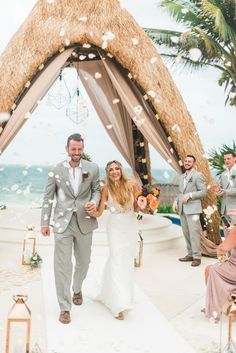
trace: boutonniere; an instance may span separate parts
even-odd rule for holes
[[[230,178],[235,179],[236,177],[236,175],[234,174],[230,176],[232,177]]]
[[[84,180],[87,179],[89,175],[89,172],[87,171],[83,171],[82,174],[82,181],[86,181]]]
[[[192,177],[190,177],[189,182],[192,182],[193,181]]]

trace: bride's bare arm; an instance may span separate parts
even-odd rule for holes
[[[97,210],[92,212],[90,215],[94,217],[100,217],[102,214],[105,208],[106,203],[108,198],[108,190],[107,186],[104,186],[101,193],[101,197],[98,209]]]

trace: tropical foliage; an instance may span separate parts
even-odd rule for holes
[[[162,55],[168,58],[174,63],[182,63],[184,67],[188,66],[191,68],[201,68],[205,66],[212,66],[220,70],[221,74],[219,81],[219,85],[224,86],[227,96],[226,103],[236,106],[236,0],[165,0],[160,3],[177,22],[183,25],[185,29],[179,31],[145,28],[146,31],[151,39],[160,47],[160,51]]]
[[[208,158],[211,168],[217,171],[217,175],[219,175],[225,170],[224,167],[224,153],[227,152],[234,152],[236,155],[236,144],[234,140],[231,147],[225,144],[220,148],[218,150],[215,148],[211,149],[209,153],[209,158]]]

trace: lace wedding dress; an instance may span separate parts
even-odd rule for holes
[[[102,277],[101,290],[98,299],[106,305],[110,309],[114,316],[118,316],[118,313],[125,310],[131,309],[133,304],[134,278],[134,260],[138,237],[138,226],[135,214],[133,208],[133,200],[131,200],[129,208],[125,210],[113,201],[111,196],[109,193],[108,198],[107,206],[109,210],[109,214],[107,224],[107,232],[109,251],[109,256],[106,263]]]

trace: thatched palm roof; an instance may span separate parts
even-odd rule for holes
[[[27,88],[32,79],[42,67],[48,59],[60,52],[64,47],[79,44],[89,43],[98,47],[102,47],[104,43],[103,36],[108,31],[115,35],[113,39],[108,41],[105,50],[113,55],[118,62],[132,74],[132,76],[147,95],[159,118],[173,142],[180,158],[183,159],[186,154],[194,154],[197,158],[199,169],[203,171],[209,181],[211,179],[207,160],[203,157],[204,151],[192,119],[181,96],[172,79],[167,69],[163,63],[156,49],[143,30],[126,10],[121,8],[118,0],[56,0],[52,1],[38,0],[28,17],[10,41],[0,59],[0,112],[10,112],[23,89]],[[60,36],[62,27],[66,34]],[[179,125],[177,129],[172,128],[175,124]],[[155,97],[153,95],[150,91],[155,92]],[[212,202],[212,197],[208,200]]]

